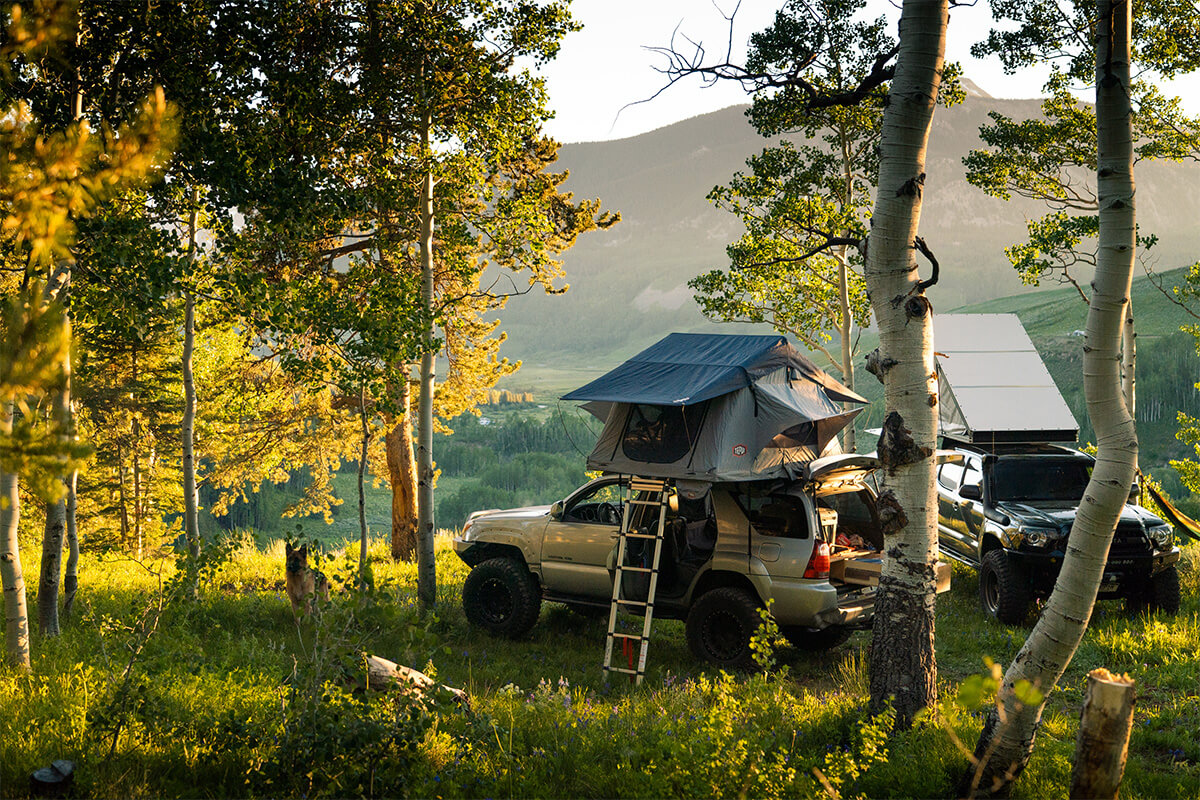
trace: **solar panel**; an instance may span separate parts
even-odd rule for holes
[[[934,346],[939,377],[939,424],[942,435],[977,443],[1000,442],[1076,442],[1079,426],[1016,314],[948,314],[934,316]]]

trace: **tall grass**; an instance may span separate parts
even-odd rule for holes
[[[24,797],[30,772],[62,757],[77,762],[77,797],[248,797],[287,796],[551,797],[782,796],[951,797],[981,725],[982,707],[954,702],[959,685],[984,669],[983,657],[1010,660],[1028,631],[988,621],[978,609],[974,575],[956,570],[954,590],[938,599],[938,654],[943,704],[939,715],[889,740],[884,719],[872,719],[865,710],[868,634],[859,634],[831,653],[806,654],[785,647],[774,653],[779,666],[770,675],[728,676],[693,662],[678,622],[656,621],[647,680],[641,687],[604,682],[600,668],[605,624],[547,603],[532,635],[519,643],[490,639],[467,626],[458,603],[465,570],[441,536],[438,551],[439,600],[435,613],[422,620],[414,604],[415,570],[389,562],[384,542],[373,543],[369,585],[356,583],[356,564],[338,552],[327,553],[321,565],[334,583],[332,598],[307,619],[296,620],[285,595],[281,545],[260,549],[247,539],[206,579],[199,603],[170,599],[171,558],[139,563],[113,556],[85,555],[77,614],[57,640],[35,638],[33,675],[0,670],[0,796]],[[1196,546],[1184,564],[1185,605],[1179,617],[1126,617],[1118,604],[1103,603],[1059,691],[1052,695],[1032,762],[1016,786],[1016,797],[1065,797],[1086,671],[1101,665],[1132,674],[1138,686],[1137,716],[1122,794],[1123,798],[1200,797],[1200,720]],[[365,651],[434,673],[439,680],[469,691],[470,711],[442,701],[422,702],[401,693],[368,695],[356,690]],[[37,574],[37,552],[25,554],[27,574]]]

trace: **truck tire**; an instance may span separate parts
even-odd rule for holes
[[[694,603],[687,616],[686,631],[689,648],[696,657],[722,668],[744,671],[755,671],[756,665],[750,645],[751,639],[761,622],[758,601],[745,590],[733,587],[719,587],[704,594]]]
[[[1028,584],[1018,567],[1010,563],[1005,551],[997,549],[989,552],[984,556],[979,573],[979,588],[981,603],[985,611],[1001,623],[1011,625],[1019,624],[1027,618],[1031,595]]]
[[[513,639],[523,636],[534,626],[540,612],[541,598],[536,579],[523,564],[512,558],[500,557],[481,562],[473,568],[464,582],[462,593],[463,608],[468,621],[493,635]]]
[[[1180,587],[1178,571],[1174,565],[1154,575],[1139,593],[1129,598],[1126,606],[1131,614],[1160,611],[1171,616],[1177,615],[1180,604]]]
[[[789,643],[798,649],[813,652],[828,651],[846,642],[853,634],[854,630],[841,626],[832,626],[822,629],[817,629],[801,627],[791,627],[783,628],[782,633]]]

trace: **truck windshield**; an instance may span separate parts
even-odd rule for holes
[[[1075,505],[1082,499],[1090,474],[1089,463],[1080,459],[1044,457],[999,458],[994,465],[993,476],[997,501],[1068,501]]]

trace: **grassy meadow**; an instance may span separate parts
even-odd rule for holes
[[[887,741],[886,721],[866,713],[868,633],[860,633],[830,653],[808,654],[783,645],[774,651],[775,667],[763,675],[726,675],[691,660],[680,622],[656,621],[645,685],[605,684],[600,667],[606,623],[547,603],[530,638],[516,642],[494,640],[469,628],[458,603],[465,570],[442,535],[438,544],[439,605],[424,621],[415,611],[415,568],[389,562],[383,541],[373,543],[368,585],[354,581],[355,562],[333,550],[320,563],[334,585],[330,600],[298,623],[285,596],[282,542],[261,549],[246,538],[206,569],[198,602],[178,595],[171,556],[139,562],[117,555],[84,554],[76,610],[58,639],[35,638],[32,676],[0,670],[0,797],[23,797],[32,771],[60,758],[76,762],[75,797],[266,797],[289,796],[551,797],[779,796],[951,797],[979,730],[988,695],[979,691],[987,657],[1006,665],[1029,630],[1002,626],[979,612],[974,574],[956,569],[952,591],[938,598],[938,662],[943,701],[938,715]],[[1082,648],[1049,704],[1032,762],[1015,787],[1015,797],[1065,798],[1086,672],[1099,666],[1128,673],[1137,680],[1138,703],[1122,798],[1200,797],[1200,608],[1197,603],[1199,548],[1191,546],[1183,563],[1184,605],[1178,618],[1126,617],[1120,603],[1100,603]],[[443,698],[419,701],[398,692],[364,694],[353,689],[364,651],[422,669],[470,694],[469,711]],[[39,550],[32,543],[23,554],[26,575],[36,584]]]

